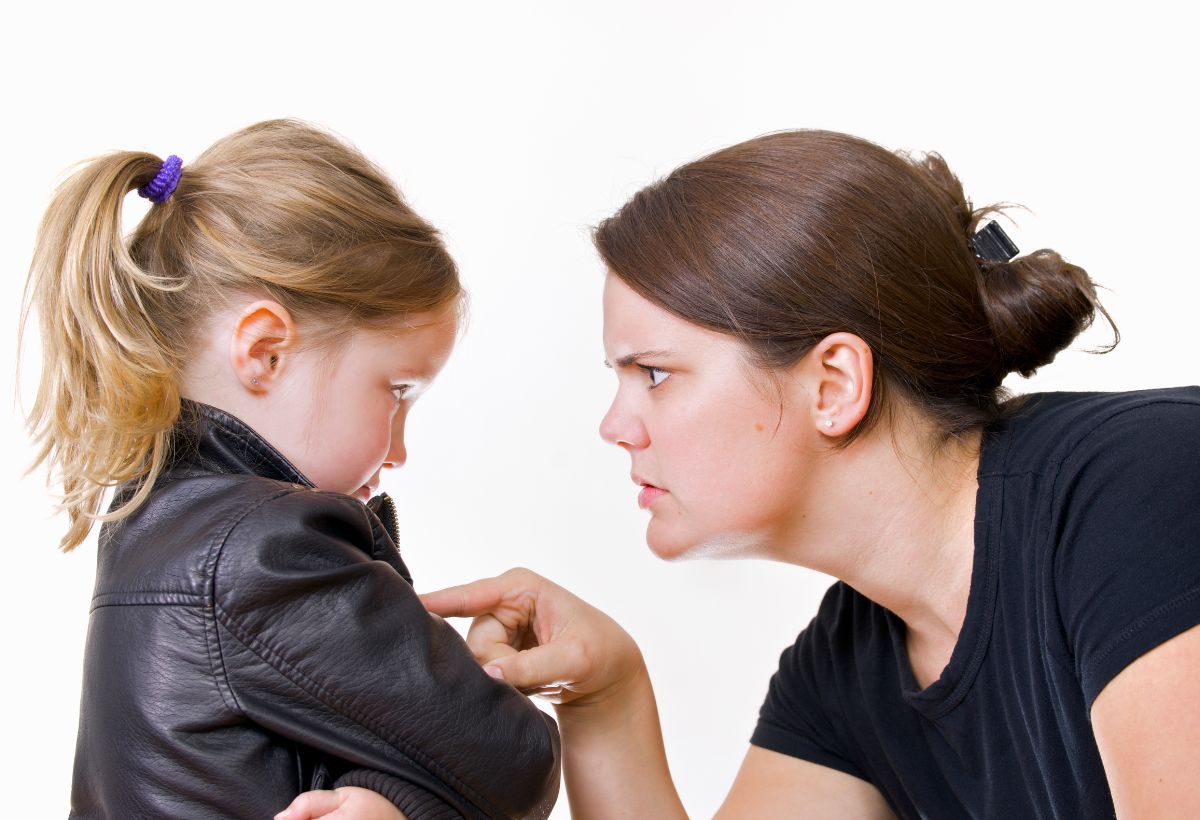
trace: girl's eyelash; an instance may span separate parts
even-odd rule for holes
[[[413,385],[405,384],[401,384],[399,385],[394,385],[390,388],[395,394],[398,399],[403,399],[411,389]]]

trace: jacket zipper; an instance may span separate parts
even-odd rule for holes
[[[398,523],[398,513],[395,503],[387,493],[382,493],[377,497],[381,500],[380,507],[380,518],[391,538],[398,549],[399,544]]]

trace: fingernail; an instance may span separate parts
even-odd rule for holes
[[[484,666],[484,671],[493,678],[503,681],[504,677],[503,671],[499,667],[492,665]]]

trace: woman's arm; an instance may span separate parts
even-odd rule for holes
[[[1166,641],[1133,662],[1114,677],[1095,699],[1091,712],[1093,728],[1119,818],[1200,818],[1200,685],[1200,625]]]
[[[513,570],[498,577],[421,596],[427,608],[441,616],[475,616],[467,644],[486,669],[524,691],[544,693],[556,701],[562,741],[563,769],[573,819],[638,817],[679,818],[687,817],[669,772],[653,690],[641,653],[632,639],[614,620],[559,586],[527,570]],[[752,747],[718,816],[723,818],[802,817],[892,817],[878,790],[863,780],[807,761]]]
[[[790,818],[809,820],[841,820],[846,817],[861,820],[890,820],[894,815],[877,789],[866,781],[831,768],[762,748],[752,746],[748,751],[732,787],[714,820],[740,820],[744,818],[766,817],[783,819]]]
[[[573,818],[655,817],[686,818],[668,769],[655,698],[644,660],[635,642],[614,620],[559,586],[527,570],[516,569],[494,578],[421,596],[428,609],[438,615],[475,617],[466,642],[486,671],[525,692],[543,694],[555,703],[562,740],[563,770]]]

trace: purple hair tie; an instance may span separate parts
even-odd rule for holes
[[[138,189],[138,194],[154,203],[160,203],[170,197],[177,185],[181,175],[182,161],[177,155],[170,155],[164,162],[153,180]]]

